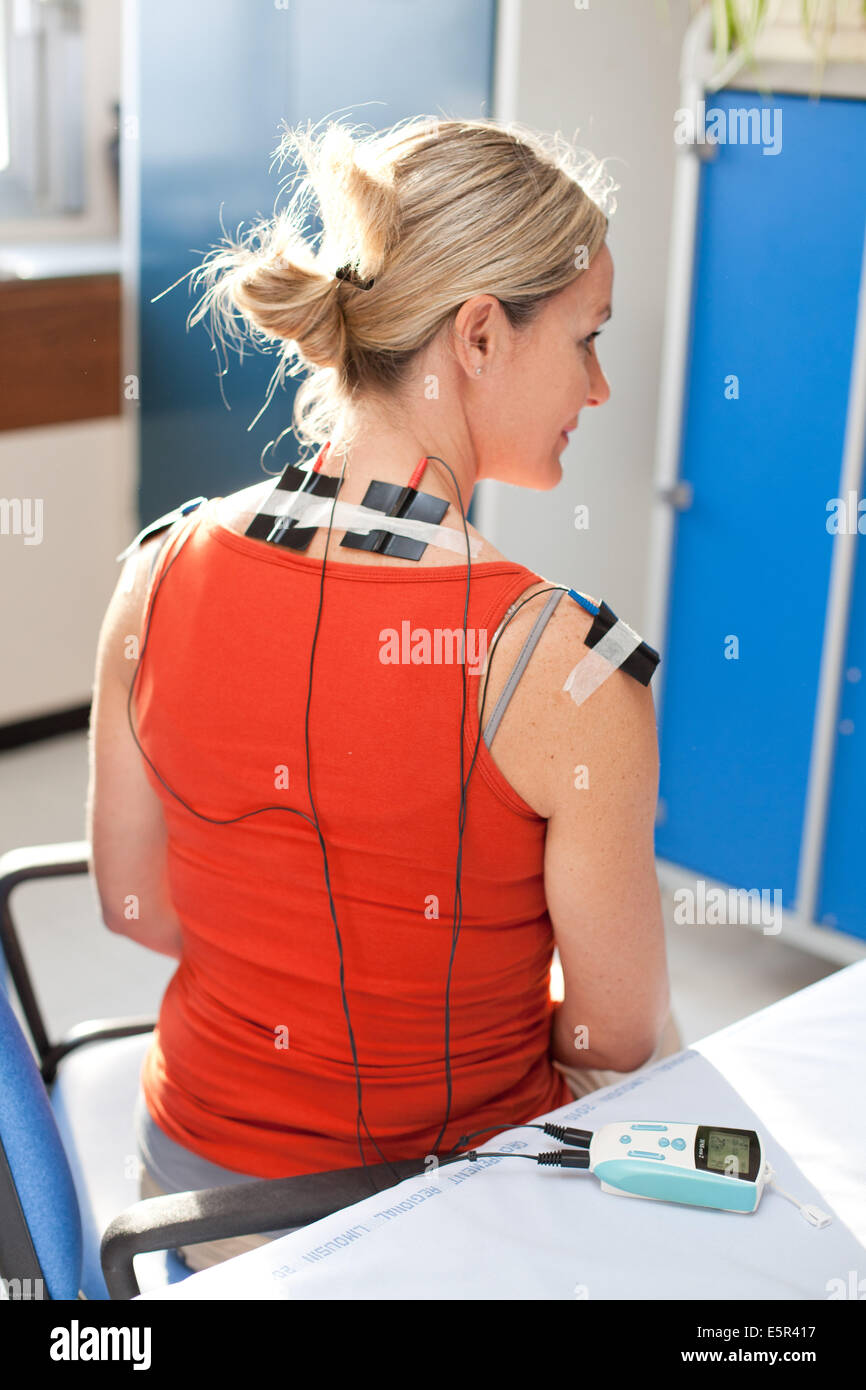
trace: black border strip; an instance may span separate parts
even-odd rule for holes
[[[89,728],[91,703],[84,704],[49,714],[0,726],[0,751],[8,750],[34,743],[67,732]]]

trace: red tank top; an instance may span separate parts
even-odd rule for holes
[[[150,625],[135,688],[138,739],[161,776],[205,821],[184,808],[146,768],[165,811],[169,891],[182,927],[183,955],[166,991],[141,1079],[151,1116],[171,1139],[216,1164],[258,1177],[278,1177],[358,1166],[356,1074],[340,988],[340,960],[315,828],[282,806],[312,814],[307,790],[304,727],[311,647],[321,584],[321,561],[233,533],[217,520],[210,502],[182,524],[164,547],[152,575],[142,626]],[[452,935],[458,837],[461,669],[451,634],[463,627],[466,565],[418,569],[341,563],[329,556],[315,660],[309,729],[313,795],[326,845],[367,1126],[387,1160],[430,1154],[446,1113],[445,994]],[[468,1132],[520,1123],[568,1102],[572,1093],[550,1060],[552,930],[542,883],[546,823],[510,788],[481,740],[468,792],[462,868],[462,922],[453,965],[450,1008],[451,1112],[438,1152],[444,1153]],[[497,562],[472,567],[467,646],[466,776],[477,736],[478,661],[510,603],[540,576],[517,564]],[[366,1161],[381,1161],[369,1139],[363,1138]],[[278,808],[220,824],[263,806]]]

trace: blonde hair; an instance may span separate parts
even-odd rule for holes
[[[300,156],[296,186],[288,206],[269,220],[259,220],[240,241],[227,236],[192,274],[208,287],[188,322],[195,323],[209,313],[213,336],[243,345],[245,329],[256,345],[281,354],[263,409],[287,374],[310,373],[296,393],[292,423],[300,444],[321,445],[355,397],[392,396],[405,380],[409,364],[471,296],[485,292],[497,297],[512,327],[525,328],[547,299],[564,288],[588,267],[605,240],[616,185],[593,156],[554,137],[545,139],[521,126],[492,120],[414,119],[357,139],[352,128],[330,121],[324,131],[311,127],[285,130],[274,157]],[[368,290],[334,274],[344,264],[375,284]],[[316,203],[322,228],[315,238],[306,234],[306,217]]]

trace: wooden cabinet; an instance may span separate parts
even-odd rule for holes
[[[121,409],[120,344],[120,277],[114,274],[27,280],[0,280],[0,430],[17,430],[118,415]]]

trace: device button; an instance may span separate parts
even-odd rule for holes
[[[658,1140],[659,1147],[664,1148],[670,1146],[670,1140],[663,1137]]]
[[[645,1123],[634,1124],[630,1127],[633,1132],[642,1131],[666,1131],[668,1127],[667,1124]]]
[[[682,1138],[677,1138],[672,1141],[672,1148],[682,1151],[686,1148],[686,1141]]]
[[[659,1160],[664,1160],[666,1156],[662,1153],[647,1151],[637,1151],[629,1150],[628,1157],[643,1158]]]
[[[620,1144],[627,1144],[631,1143],[631,1136],[627,1134],[620,1136]]]

